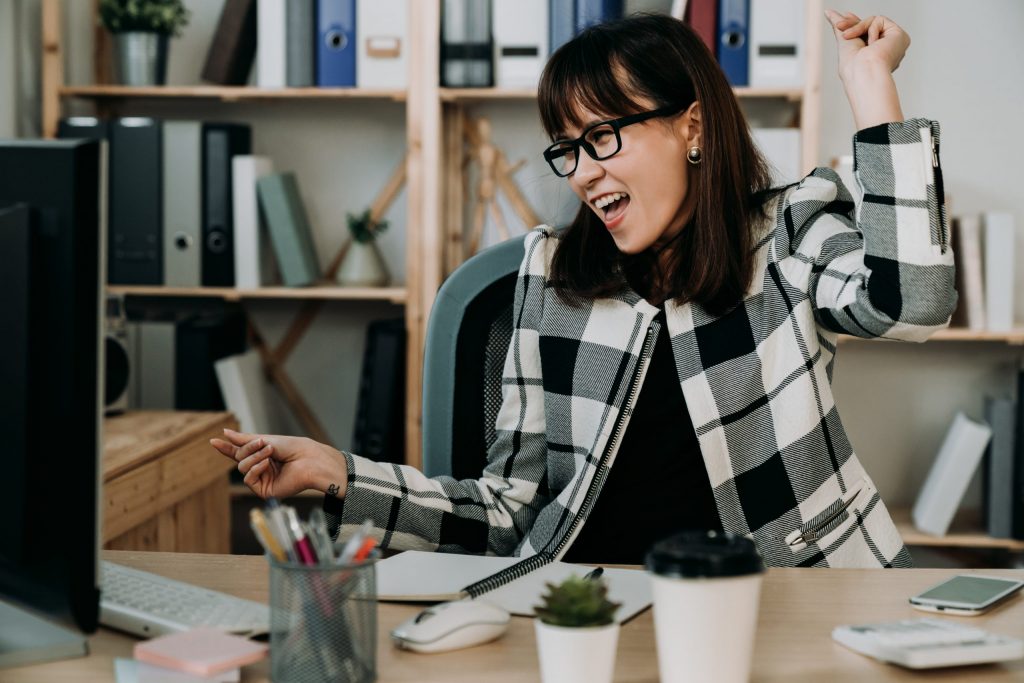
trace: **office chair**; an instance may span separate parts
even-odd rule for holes
[[[430,315],[424,351],[422,418],[423,432],[423,470],[427,476],[450,475],[457,479],[478,478],[485,467],[488,448],[495,439],[495,421],[501,402],[501,376],[513,329],[512,312],[517,273],[524,255],[524,235],[481,251],[458,267],[440,287]]]

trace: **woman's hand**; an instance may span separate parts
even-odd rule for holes
[[[879,125],[904,120],[896,87],[891,74],[900,64],[910,43],[910,38],[900,27],[886,17],[869,17],[862,20],[853,13],[842,14],[833,10],[827,10],[826,15],[836,37],[839,61],[839,74],[851,107],[857,129],[861,130]]]
[[[237,464],[237,469],[244,474],[244,483],[261,498],[287,498],[308,489],[313,489],[343,497],[346,489],[347,469],[345,457],[337,450],[308,438],[276,435],[262,435],[246,434],[224,429],[225,440],[212,438],[209,443],[223,455],[233,459]]]
[[[896,70],[904,57],[911,41],[908,35],[892,20],[883,16],[871,16],[861,19],[853,12],[841,13],[830,9],[825,12],[835,34],[839,56],[839,72],[844,81],[860,69],[882,65],[890,74]]]

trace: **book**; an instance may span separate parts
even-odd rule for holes
[[[274,172],[271,158],[251,155],[232,156],[232,182],[234,225],[234,236],[235,286],[239,288],[256,288],[270,284],[274,281],[274,268],[273,255],[267,228],[260,212],[257,191],[257,180]]]
[[[257,0],[258,15],[257,24],[257,62],[258,66],[257,77],[258,86],[262,88],[281,88],[286,86],[287,33],[287,6],[285,0]]]
[[[963,412],[958,412],[948,431],[912,510],[912,519],[917,529],[925,533],[940,536],[946,533],[971,479],[981,460],[992,434],[988,425],[970,420]]]
[[[1013,538],[1013,531],[1015,434],[1016,408],[1012,399],[985,397],[985,419],[992,431],[992,435],[989,446],[985,453],[986,465],[984,471],[983,492],[985,527],[990,535],[997,538]]]
[[[315,81],[316,23],[316,8],[313,0],[290,0],[287,5],[286,55],[286,83],[288,87],[312,87]]]
[[[965,215],[953,219],[953,228],[957,236],[960,252],[954,252],[956,269],[963,271],[963,290],[960,295],[965,301],[965,315],[968,329],[987,330],[981,236],[981,227],[979,217],[975,215]]]
[[[261,208],[266,221],[284,284],[291,287],[312,285],[321,276],[310,226],[300,195],[295,175],[289,172],[281,174],[270,174],[257,180],[257,191]]]
[[[201,75],[202,79],[213,84],[242,86],[248,82],[249,76],[255,57],[257,45],[257,0],[226,0],[213,36]]]
[[[584,576],[592,567],[553,561],[549,555],[541,554],[526,558],[451,554],[409,550],[380,561],[377,566],[377,596],[380,601],[431,602],[457,600],[465,597],[480,598],[502,607],[512,614],[523,616],[534,616],[534,606],[541,604],[541,596],[546,590],[546,583],[559,583],[573,574]],[[623,623],[648,607],[652,601],[650,579],[643,570],[607,568],[603,574],[609,589],[609,599],[622,604],[616,615],[617,623]]]
[[[1014,297],[1015,283],[1014,265],[1016,250],[1014,223],[1012,213],[991,211],[983,214],[984,240],[984,263],[986,316],[988,329],[994,331],[1008,331],[1014,328]]]

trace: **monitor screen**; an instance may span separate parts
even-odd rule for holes
[[[6,265],[0,271],[0,395],[0,430],[6,442],[0,453],[6,494],[0,497],[0,607],[3,611],[0,639],[0,666],[26,662],[11,640],[33,631],[39,615],[48,623],[72,627],[76,633],[95,631],[98,614],[99,470],[101,447],[102,325],[103,221],[101,146],[97,141],[73,140],[49,141],[0,141],[0,250]],[[74,653],[69,646],[63,646],[63,656]]]

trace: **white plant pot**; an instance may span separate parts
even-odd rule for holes
[[[353,240],[349,246],[337,273],[336,280],[341,286],[360,287],[386,286],[391,279],[386,265],[376,243],[372,241],[363,243]]]
[[[541,678],[544,683],[612,683],[620,624],[614,623],[606,626],[577,628],[549,625],[536,618],[535,623]]]

